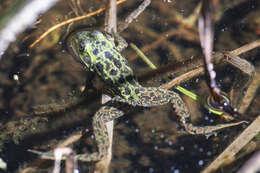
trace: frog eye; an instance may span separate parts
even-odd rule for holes
[[[103,35],[100,31],[96,30],[91,33],[92,36],[96,36]]]
[[[95,32],[94,30],[91,34],[93,37],[100,40],[104,38],[104,37],[103,33],[97,30]]]

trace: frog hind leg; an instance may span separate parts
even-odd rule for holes
[[[116,45],[117,50],[120,52],[124,50],[128,45],[128,44],[125,39],[118,34],[119,33],[114,32],[113,34],[113,38],[114,37],[117,44]]]
[[[106,123],[115,119],[123,115],[124,114],[123,111],[120,110],[114,107],[106,106],[101,107],[98,112],[94,115],[92,124],[93,126],[93,130],[95,138],[96,143],[98,148],[98,151],[90,154],[88,153],[84,154],[80,154],[76,156],[76,159],[79,160],[87,162],[94,161],[98,161],[103,159],[108,153],[109,143],[109,139],[108,132],[106,127]]]
[[[191,123],[190,118],[190,114],[188,109],[183,101],[180,96],[176,93],[172,91],[170,91],[172,94],[173,98],[171,101],[173,107],[182,125],[188,133],[193,134],[204,134],[211,133],[215,131],[229,127],[238,125],[244,123],[246,123],[246,121],[242,121],[233,123],[220,124],[213,126],[202,126],[204,127],[199,126],[195,126]]]
[[[232,123],[220,124],[213,126],[195,126],[191,123],[190,118],[190,114],[188,109],[183,101],[180,96],[176,92],[160,88],[152,87],[140,87],[139,92],[139,98],[137,102],[132,103],[128,101],[129,104],[135,105],[135,104],[139,106],[149,107],[166,104],[170,102],[172,105],[178,117],[180,122],[187,132],[191,134],[205,134],[209,133],[225,128],[238,125],[242,123],[246,123],[243,121]]]
[[[172,93],[174,93],[174,92],[167,90],[155,87],[140,87],[139,92],[139,99],[137,103],[138,106],[149,107],[150,107],[167,104],[168,103],[172,100],[173,96]]]
[[[93,153],[79,154],[75,156],[76,159],[85,162],[97,161],[101,160],[108,154],[109,142],[109,138],[106,126],[106,123],[115,119],[123,115],[123,111],[120,110],[114,107],[108,106],[104,106],[100,108],[98,112],[96,112],[93,118],[93,122],[92,122],[95,139],[97,145],[98,151]],[[55,160],[55,158],[53,152],[42,152],[31,150],[31,152],[41,155],[41,158]],[[66,157],[62,157],[62,161],[66,159]]]

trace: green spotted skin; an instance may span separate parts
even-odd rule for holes
[[[106,123],[115,119],[123,115],[126,111],[131,110],[131,107],[137,106],[150,107],[171,103],[181,123],[187,132],[191,134],[204,134],[224,128],[240,124],[242,122],[225,124],[221,124],[214,126],[206,126],[202,127],[194,126],[190,123],[190,116],[189,111],[179,95],[173,91],[163,89],[154,87],[143,87],[138,83],[134,74],[127,61],[120,53],[121,48],[123,47],[122,42],[123,39],[119,36],[115,34],[115,38],[118,42],[118,45],[116,46],[112,37],[99,31],[89,32],[91,31],[79,31],[70,37],[68,44],[70,50],[74,57],[91,71],[96,73],[114,93],[112,101],[101,107],[94,115],[92,124],[93,126],[93,130],[98,150],[97,152],[91,153],[80,154],[75,157],[79,160],[88,162],[93,161],[99,161],[107,155],[109,146],[109,139],[106,127]],[[51,159],[55,159],[52,152],[41,153],[42,158]]]

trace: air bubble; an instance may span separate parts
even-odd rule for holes
[[[162,133],[160,136],[161,139],[165,137]]]
[[[153,173],[154,171],[154,169],[153,168],[149,168],[149,173]]]
[[[207,156],[211,156],[212,154],[212,152],[208,151],[207,154]]]
[[[80,172],[79,169],[74,169],[73,173],[79,173]]]
[[[173,173],[180,173],[179,169],[175,169]]]
[[[199,160],[198,164],[200,165],[198,166],[202,166],[204,163],[204,161],[203,160]]]

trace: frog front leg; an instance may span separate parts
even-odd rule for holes
[[[107,37],[111,42],[115,43],[115,45],[116,49],[120,52],[124,50],[128,45],[128,44],[124,38],[120,36],[117,32],[113,32],[112,35],[112,36],[108,34],[107,33]]]

